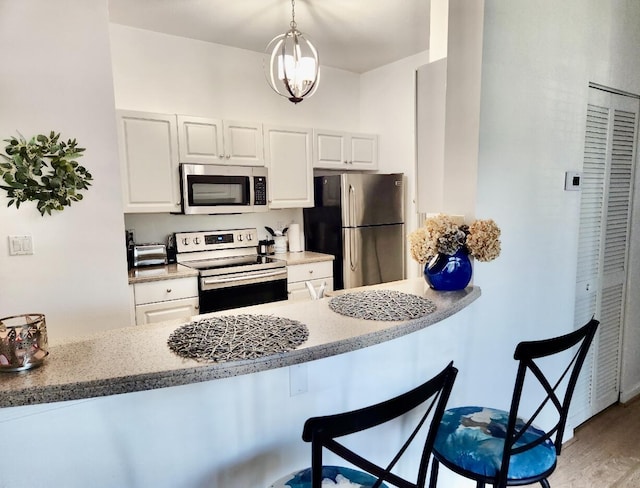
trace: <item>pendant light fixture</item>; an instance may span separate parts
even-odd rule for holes
[[[316,90],[319,83],[319,60],[317,51],[313,44],[298,30],[295,18],[295,0],[291,0],[292,10],[292,19],[290,23],[290,29],[285,33],[274,38],[266,47],[266,53],[269,57],[269,62],[265,64],[265,75],[270,86],[275,92],[296,104],[312,95]]]

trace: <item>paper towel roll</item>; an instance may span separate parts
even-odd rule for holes
[[[293,223],[289,225],[288,233],[289,243],[289,252],[301,252],[300,241],[300,228],[299,224]]]

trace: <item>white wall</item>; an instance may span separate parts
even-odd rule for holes
[[[596,0],[546,1],[540,2],[487,0],[485,11],[477,197],[477,214],[495,219],[502,229],[503,252],[499,259],[491,263],[476,263],[474,282],[483,288],[482,306],[477,308],[477,322],[472,336],[464,339],[474,341],[477,367],[461,376],[464,382],[503,378],[515,343],[526,338],[538,338],[568,331],[572,328],[580,193],[563,191],[564,171],[582,168],[588,82],[593,81],[640,94],[639,36],[637,26],[640,19],[640,3],[627,1],[603,2]],[[638,333],[627,331],[628,346],[637,349]],[[481,401],[495,401],[495,392],[487,389]],[[637,365],[640,358],[627,358]],[[623,390],[629,386],[623,381]]]
[[[357,130],[359,123],[359,75],[342,70],[322,66],[320,87],[313,96],[296,105],[272,91],[265,80],[261,53],[133,28],[111,23],[110,30],[116,108],[215,117],[224,119],[261,121],[267,123],[297,126]]]
[[[83,200],[51,216],[41,217],[34,203],[26,203],[18,209],[6,207],[6,193],[0,190],[0,316],[36,312],[45,313],[51,343],[66,336],[84,334],[103,329],[126,325],[128,321],[127,275],[124,242],[124,227],[121,201],[107,20],[107,0],[24,1],[0,0],[0,122],[0,140],[22,133],[26,137],[55,130],[65,139],[76,138],[86,152],[79,162],[92,173],[95,181]],[[7,235],[32,235],[35,253],[30,256],[9,256]]]

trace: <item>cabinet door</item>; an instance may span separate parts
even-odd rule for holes
[[[378,136],[373,134],[351,134],[348,140],[349,146],[347,153],[349,158],[349,165],[353,167],[352,169],[371,170],[378,170]]]
[[[314,133],[314,159],[313,164],[315,168],[338,169],[347,169],[346,142],[347,134],[343,132],[331,131],[322,131],[316,130]]]
[[[141,305],[136,306],[136,324],[139,325],[160,322],[175,319],[181,319],[188,320],[190,317],[198,314],[198,298],[188,298]]]
[[[312,136],[312,130],[308,129],[267,126],[265,130],[265,148],[266,162],[269,169],[269,208],[291,208],[312,207],[314,203],[313,198]]]
[[[135,301],[136,305],[195,297],[198,297],[198,281],[197,277],[186,277],[179,278],[139,283],[134,284]]]
[[[312,298],[309,291],[306,286],[305,282],[288,283],[288,300],[290,301],[311,300]],[[324,282],[325,285],[324,293],[333,291],[333,278],[325,278],[323,279],[309,280],[315,290],[319,290]]]
[[[307,280],[326,278],[333,278],[333,261],[320,261],[322,262],[317,262],[293,265],[287,265],[288,281],[289,283],[298,282],[303,282]]]
[[[226,161],[223,143],[223,126],[221,120],[201,117],[195,117],[178,115],[177,119],[179,139],[179,162],[186,163],[217,164]]]
[[[257,123],[230,121],[224,121],[224,134],[225,164],[231,164],[255,166],[264,166],[263,136],[262,129],[262,124]]]
[[[374,134],[349,133],[336,131],[314,131],[314,168],[349,170],[378,170],[378,136]]]
[[[170,115],[128,111],[117,111],[117,117],[124,213],[174,212],[180,210],[180,200],[176,119],[175,115]]]

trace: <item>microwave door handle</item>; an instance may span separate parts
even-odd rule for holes
[[[248,184],[249,189],[248,202],[249,206],[253,207],[255,203],[254,198],[254,190],[255,192],[254,185],[254,179],[252,175],[248,175],[249,182],[249,186]]]

